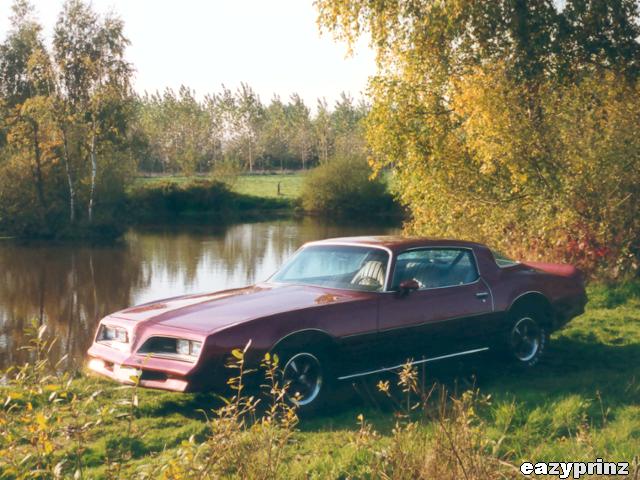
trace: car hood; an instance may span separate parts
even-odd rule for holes
[[[243,288],[202,294],[188,295],[147,303],[114,313],[110,317],[136,322],[137,327],[149,327],[155,325],[202,334],[208,334],[237,323],[290,311],[330,304],[352,301],[370,296],[369,292],[339,290],[303,285],[261,284]]]

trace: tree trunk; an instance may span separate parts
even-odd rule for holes
[[[305,168],[306,160],[306,155],[308,150],[307,146],[305,142],[303,142],[302,145],[301,154],[302,170],[306,169]]]
[[[76,194],[71,173],[69,158],[67,133],[65,129],[62,130],[63,140],[63,158],[68,185],[69,191],[70,223],[72,226],[75,222],[75,200]]]
[[[92,135],[90,156],[91,158],[91,177],[90,194],[88,208],[88,218],[90,225],[93,220],[93,213],[95,190],[97,171],[96,143],[95,123],[94,125]]]
[[[44,216],[46,209],[46,203],[44,195],[41,161],[41,151],[39,143],[39,128],[38,123],[32,120],[31,122],[33,134],[34,160],[35,162],[34,177],[38,198],[40,205],[40,212],[41,220],[44,220]]]

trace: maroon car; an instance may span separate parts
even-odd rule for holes
[[[532,367],[544,352],[550,333],[584,311],[586,298],[582,274],[573,266],[530,262],[520,263],[506,258],[475,242],[385,236],[330,239],[306,244],[266,282],[244,288],[165,299],[120,311],[102,319],[89,352],[91,370],[126,384],[136,375],[141,386],[178,391],[191,391],[224,386],[228,373],[224,366],[232,349],[244,347],[251,340],[247,361],[256,365],[266,352],[278,352],[284,377],[290,382],[290,391],[299,394],[298,405],[309,408],[320,403],[333,382],[398,368],[410,358],[416,364],[472,355],[495,348],[508,353],[514,362]]]

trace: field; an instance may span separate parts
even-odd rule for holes
[[[390,394],[402,400],[396,405],[376,389],[376,378],[355,386],[361,394],[354,394],[348,385],[333,409],[320,417],[305,419],[294,427],[282,421],[250,427],[232,416],[214,421],[211,409],[219,404],[212,395],[173,394],[124,388],[79,374],[65,388],[52,379],[42,382],[33,368],[11,386],[0,387],[0,395],[8,400],[0,414],[0,478],[13,478],[21,468],[54,469],[55,465],[68,475],[81,468],[83,478],[145,476],[186,477],[277,478],[378,478],[384,474],[392,478],[485,478],[489,477],[524,478],[517,469],[522,461],[634,461],[640,451],[640,286],[633,284],[616,288],[591,287],[587,312],[554,336],[545,358],[533,371],[518,371],[491,360],[474,369],[468,365],[456,366],[454,370],[426,370],[426,386],[437,376],[452,394],[453,400],[428,400],[407,416],[401,416],[406,398],[401,391]],[[471,371],[478,376],[474,387],[468,380]],[[393,387],[399,376],[386,377]]]
[[[267,198],[275,198],[294,199],[299,198],[305,173],[286,173],[284,174],[243,174],[229,180],[230,187],[234,192],[245,195]],[[135,180],[137,184],[152,184],[167,181],[179,183],[189,183],[195,178],[201,178],[196,176],[154,176],[152,177],[139,177]],[[280,184],[280,195],[278,195],[278,184]]]

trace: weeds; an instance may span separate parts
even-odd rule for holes
[[[485,422],[477,413],[477,409],[490,407],[490,397],[481,395],[477,390],[470,390],[457,397],[450,395],[445,387],[434,383],[426,390],[424,379],[420,383],[418,370],[408,362],[398,373],[397,385],[400,395],[395,397],[390,381],[380,381],[377,388],[401,410],[396,410],[396,421],[392,431],[391,442],[383,448],[373,452],[374,461],[370,470],[373,478],[398,479],[462,478],[466,480],[493,478],[508,478],[517,468],[506,459],[498,456],[495,442],[489,441],[484,434]],[[362,442],[363,438],[374,439],[379,436],[361,416],[359,417],[360,431],[355,442]],[[377,442],[369,443],[368,448],[376,449]]]
[[[286,400],[286,386],[280,380],[277,356],[266,355],[261,363],[265,381],[261,386],[261,396],[245,395],[245,377],[257,372],[245,368],[245,356],[250,344],[242,350],[234,350],[228,367],[237,373],[227,381],[234,392],[230,399],[223,399],[223,406],[214,410],[211,419],[205,412],[208,434],[206,440],[198,442],[194,437],[183,443],[174,455],[162,457],[161,463],[143,473],[143,478],[162,478],[173,479],[198,477],[204,479],[226,477],[260,479],[274,479],[280,476],[284,452],[294,433],[298,420],[295,407]]]

